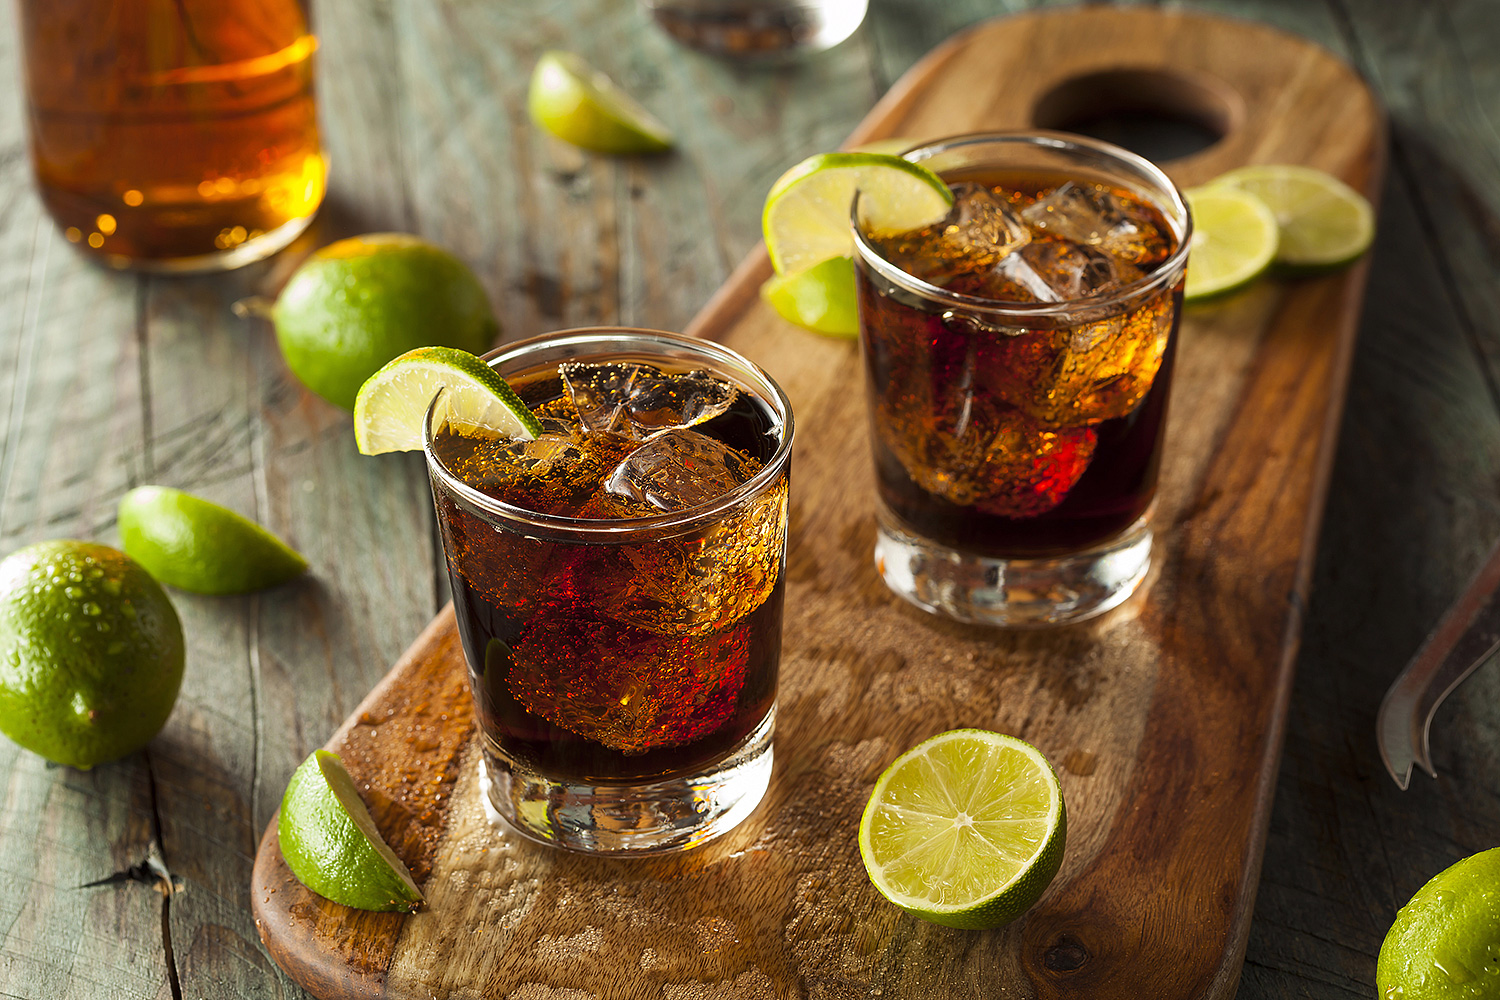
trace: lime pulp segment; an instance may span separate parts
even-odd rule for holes
[[[529,440],[541,433],[541,424],[500,375],[478,357],[456,349],[433,347],[414,350],[398,357],[372,376],[360,389],[354,409],[356,443],[362,454],[372,455],[392,451],[418,450],[422,447],[423,425],[429,405],[442,392],[434,417],[435,427],[446,421],[459,434]]]
[[[993,927],[1010,921],[1034,904],[1056,873],[1064,851],[1066,819],[1060,786],[1050,765],[1036,749],[1015,738],[978,730],[957,730],[937,736],[898,758],[878,780],[859,826],[861,854],[874,885],[889,900],[918,917],[955,927]]]

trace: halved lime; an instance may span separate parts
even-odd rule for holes
[[[444,412],[434,414],[438,427],[444,420],[460,434],[529,441],[541,433],[540,423],[503,378],[479,357],[454,348],[428,347],[410,351],[389,362],[361,386],[354,405],[354,426],[357,447],[362,454],[371,455],[387,452],[417,450],[422,447],[423,423],[428,408],[440,390],[447,390],[440,404]]]
[[[946,216],[955,199],[945,182],[929,169],[895,155],[863,152],[838,152],[814,155],[788,170],[772,185],[763,210],[763,235],[773,266],[779,274],[794,274],[835,256],[852,256],[853,242],[849,213],[857,190],[869,201],[861,201],[865,219],[874,230],[906,231],[934,223]]]
[[[1191,300],[1217,295],[1243,286],[1264,273],[1275,257],[1278,244],[1278,225],[1270,209],[1255,196],[1229,187],[1205,186],[1184,191],[1193,219],[1193,233],[1187,267],[1185,298]]]
[[[1281,230],[1276,262],[1297,268],[1321,268],[1344,264],[1358,257],[1371,245],[1374,235],[1374,213],[1368,200],[1339,179],[1316,169],[1293,165],[1254,165],[1230,171],[1211,181],[1209,186],[1236,189],[1256,196],[1270,208]]]
[[[542,54],[533,72],[528,98],[529,113],[537,124],[559,138],[578,146],[599,152],[621,154],[660,152],[672,147],[671,131],[602,73],[596,70],[573,52],[547,51]]]
[[[307,569],[307,560],[266,529],[235,512],[183,491],[160,486],[141,486],[123,495],[118,506],[118,524],[123,550],[144,567],[157,581],[183,590],[204,594],[238,594],[273,586],[295,578]]]
[[[761,294],[782,317],[793,323],[829,336],[855,337],[858,333],[856,291],[853,264],[849,257],[840,256],[826,260],[807,269],[790,275],[774,275],[762,285]]]
[[[338,755],[317,749],[295,771],[284,794],[278,819],[279,846],[290,870],[309,889],[337,903],[364,910],[415,910],[424,898],[406,866],[383,839]]]
[[[858,829],[860,852],[873,884],[888,900],[917,917],[948,926],[969,929],[996,927],[1014,920],[1038,900],[1057,872],[1065,850],[1066,814],[1059,782],[1053,768],[1037,749],[1014,737],[976,729],[960,729],[937,735],[897,758],[877,781]]]

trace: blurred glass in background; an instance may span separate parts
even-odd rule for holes
[[[868,0],[641,0],[642,5],[666,33],[683,44],[714,54],[739,57],[753,57],[827,49],[848,38],[865,18]]]
[[[223,270],[260,260],[285,246],[307,227],[324,197],[327,165],[319,140],[313,89],[313,56],[317,47],[302,0],[18,0],[31,152],[41,198],[69,241],[113,266],[175,272]]]

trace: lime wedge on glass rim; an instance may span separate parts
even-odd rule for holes
[[[417,909],[424,898],[406,866],[384,841],[339,756],[328,751],[316,750],[295,770],[285,791],[277,821],[279,846],[290,871],[309,889],[333,901],[359,909],[382,911]]]
[[[1271,210],[1279,226],[1280,240],[1275,262],[1292,268],[1323,269],[1345,264],[1362,255],[1374,240],[1374,213],[1369,201],[1342,181],[1322,171],[1299,165],[1257,165],[1234,169],[1210,181],[1209,187],[1234,189],[1256,196]]]
[[[852,257],[853,247],[850,213],[856,191],[863,193],[862,213],[873,229],[897,232],[920,228],[943,219],[955,200],[946,183],[928,168],[895,155],[864,152],[836,152],[815,155],[790,168],[774,183],[767,196],[762,216],[763,234],[770,259],[778,275],[796,274],[833,257]]]
[[[582,148],[604,153],[627,154],[660,152],[670,148],[673,140],[669,129],[601,72],[597,71],[575,53],[547,50],[538,60],[531,79],[528,100],[528,112],[538,125],[557,137]]]
[[[356,443],[360,453],[368,455],[421,449],[425,414],[440,390],[447,390],[439,404],[445,411],[434,415],[461,434],[530,441],[542,432],[538,421],[505,380],[478,356],[453,348],[423,347],[404,353],[382,367],[359,388],[353,411]]]
[[[1066,842],[1066,813],[1057,774],[1039,750],[1014,737],[976,729],[960,729],[937,735],[897,758],[878,779],[858,827],[860,853],[873,884],[888,900],[914,916],[947,926],[969,929],[996,927],[1014,920],[1038,900],[1060,868]]]
[[[850,338],[858,335],[857,306],[853,262],[848,256],[831,258],[795,274],[773,276],[762,285],[761,295],[782,317],[790,322],[829,336]]]
[[[1187,189],[1183,193],[1192,214],[1193,231],[1187,269],[1184,299],[1193,300],[1220,295],[1248,284],[1268,269],[1276,255],[1279,239],[1279,226],[1270,209],[1255,196],[1235,189],[1210,186]]]

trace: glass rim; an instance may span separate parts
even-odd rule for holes
[[[562,329],[502,345],[481,356],[492,368],[541,348],[598,345],[618,343],[654,344],[686,349],[741,368],[764,384],[750,386],[767,401],[780,420],[780,439],[775,451],[749,480],[732,490],[698,506],[639,517],[600,519],[578,518],[540,513],[499,500],[464,483],[437,458],[432,449],[433,418],[442,390],[434,398],[423,417],[423,452],[430,473],[446,488],[485,515],[562,534],[602,541],[616,539],[624,540],[635,534],[678,528],[690,528],[719,519],[744,500],[759,493],[782,475],[790,460],[795,428],[791,403],[781,386],[762,368],[739,353],[714,341],[647,328],[620,326],[595,326]],[[739,384],[741,391],[747,391],[742,374],[719,371]]]
[[[884,278],[907,291],[933,301],[961,307],[968,311],[1028,318],[1069,317],[1081,309],[1098,310],[1153,292],[1180,279],[1192,241],[1193,219],[1181,191],[1162,170],[1146,158],[1108,142],[1061,131],[1033,129],[967,133],[919,144],[899,154],[915,163],[952,149],[993,143],[1008,143],[1044,147],[1059,151],[1083,150],[1120,161],[1126,166],[1144,175],[1170,198],[1167,205],[1157,204],[1171,225],[1173,210],[1180,214],[1181,228],[1176,249],[1154,270],[1128,285],[1057,303],[1008,301],[956,292],[920,279],[885,258],[867,241],[858,222],[859,194],[858,190],[850,207],[850,223],[858,256]]]

